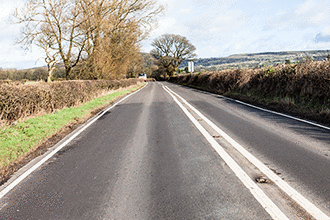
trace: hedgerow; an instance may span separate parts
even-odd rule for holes
[[[272,104],[276,110],[292,111],[303,117],[309,115],[312,120],[315,115],[323,116],[321,118],[322,122],[330,123],[330,61],[319,61],[317,62],[304,62],[297,64],[283,64],[278,66],[265,68],[253,69],[239,69],[227,70],[197,74],[192,75],[188,74],[171,77],[169,81],[176,83],[184,84],[199,87],[205,90],[238,98],[254,100],[259,104]]]
[[[126,80],[112,80],[78,81],[64,81],[48,83],[39,82],[37,83],[24,84],[20,83],[6,83],[0,84],[0,120],[3,124],[10,123],[19,119],[42,113],[50,113],[63,108],[76,106],[108,92],[119,88],[123,88],[143,82],[143,80],[137,79],[128,79]]]

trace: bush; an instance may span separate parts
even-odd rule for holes
[[[188,74],[171,77],[169,81],[176,83],[185,84],[200,87],[208,91],[221,94],[252,94],[254,97],[273,101],[280,100],[288,102],[284,100],[290,100],[291,105],[295,105],[297,109],[299,108],[298,112],[304,112],[307,108],[310,114],[328,114],[322,118],[330,124],[330,61],[324,61],[312,62],[311,58],[306,58],[306,60],[297,64],[284,64],[273,67],[257,69],[246,69],[226,70],[214,72],[210,72],[194,75],[191,78]]]
[[[7,123],[29,116],[35,115],[39,113],[50,113],[63,108],[72,107],[91,100],[92,99],[99,96],[103,93],[120,88],[123,88],[143,82],[143,80],[135,79],[129,79],[125,80],[116,80],[78,81],[61,81],[50,83],[41,83],[43,82],[27,84],[10,84],[6,83],[0,84],[0,121]]]

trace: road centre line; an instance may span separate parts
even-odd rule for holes
[[[256,199],[269,214],[273,219],[277,220],[283,220],[288,219],[284,214],[267,196],[258,186],[242,169],[229,155],[218,142],[217,143],[214,139],[203,127],[189,112],[178,100],[170,91],[166,86],[163,86],[163,89],[171,95],[174,100],[188,117],[197,128],[203,135],[220,156],[233,171],[240,180],[249,190]]]
[[[147,86],[148,82],[147,81],[146,85],[134,92],[126,96],[118,101],[114,104],[104,110],[87,124],[77,131],[74,131],[70,134],[74,133],[73,135],[64,142],[57,147],[50,153],[37,163],[34,165],[15,180],[0,192],[0,199],[4,196],[17,185],[29,175],[38,168],[49,159],[53,156],[64,147],[80,134],[87,128],[101,117],[107,112],[114,107],[131,96],[140,91]]]
[[[176,96],[185,104],[191,109],[217,132],[245,157],[253,164],[272,181],[282,190],[302,207],[310,214],[316,219],[325,220],[330,220],[330,218],[314,205],[289,185],[266,166],[249,152],[229,136],[217,126],[207,118],[204,115],[191,105],[184,99],[166,86],[165,87],[172,93]]]

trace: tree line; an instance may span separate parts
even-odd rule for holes
[[[28,69],[4,68],[0,68],[0,80],[23,81],[27,80],[28,81],[48,81],[48,71],[47,67],[40,67]],[[136,78],[139,73],[146,73],[147,77],[157,78],[157,73],[158,67],[155,63],[155,61],[152,56],[148,53],[139,53],[135,63],[131,65],[127,72],[123,75],[118,75],[117,79],[118,78]],[[54,81],[62,80],[66,80],[66,73],[65,68],[61,65],[57,65],[53,67],[51,80]],[[90,78],[90,73],[81,74],[82,70],[77,70],[77,68],[74,68],[70,75],[70,80],[78,79],[82,80],[83,79],[88,80],[96,78]]]
[[[154,26],[157,18],[164,10],[163,6],[157,4],[156,0],[27,0],[24,5],[18,8],[12,16],[12,23],[21,25],[21,33],[17,41],[24,49],[29,50],[35,44],[43,53],[42,59],[46,62],[47,81],[51,81],[55,78],[76,79],[115,79],[127,77],[133,77],[143,72],[152,77],[159,78],[165,78],[174,74],[182,61],[194,58],[196,48],[183,36],[171,34],[165,34],[155,39],[152,43],[153,49],[149,54],[140,53],[140,42],[146,38]],[[0,78],[12,79],[26,77],[32,81],[36,78],[45,80],[45,67],[37,70],[0,70]],[[31,76],[32,72],[37,76]]]
[[[140,63],[144,58],[140,52],[140,42],[145,39],[155,23],[157,16],[162,13],[163,7],[153,0],[38,0],[28,0],[22,7],[17,8],[12,18],[13,23],[19,24],[23,24],[18,42],[26,49],[30,49],[32,45],[38,46],[43,52],[44,56],[42,57],[47,65],[47,78],[49,82],[53,77],[54,72],[59,65],[64,69],[64,75],[66,79],[78,78],[81,79],[112,79],[121,78],[127,74],[133,74],[140,67],[142,72],[145,65]]]
[[[37,81],[46,81],[48,76],[48,73],[47,68],[43,67],[39,67],[41,68],[27,69],[20,70],[12,68],[10,69],[4,69],[0,68],[0,80],[5,80],[20,81],[24,80]]]

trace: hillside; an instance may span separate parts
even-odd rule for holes
[[[253,53],[243,54],[231,55],[227,57],[211,58],[200,58],[195,61],[195,67],[196,71],[207,70],[219,70],[235,68],[251,68],[267,66],[274,66],[290,61],[291,63],[295,63],[309,56],[315,61],[319,61],[323,60],[327,58],[328,54],[330,54],[330,50],[315,50],[311,51],[297,51],[277,52],[273,52]],[[185,61],[179,66],[182,68],[188,66],[187,61]]]

